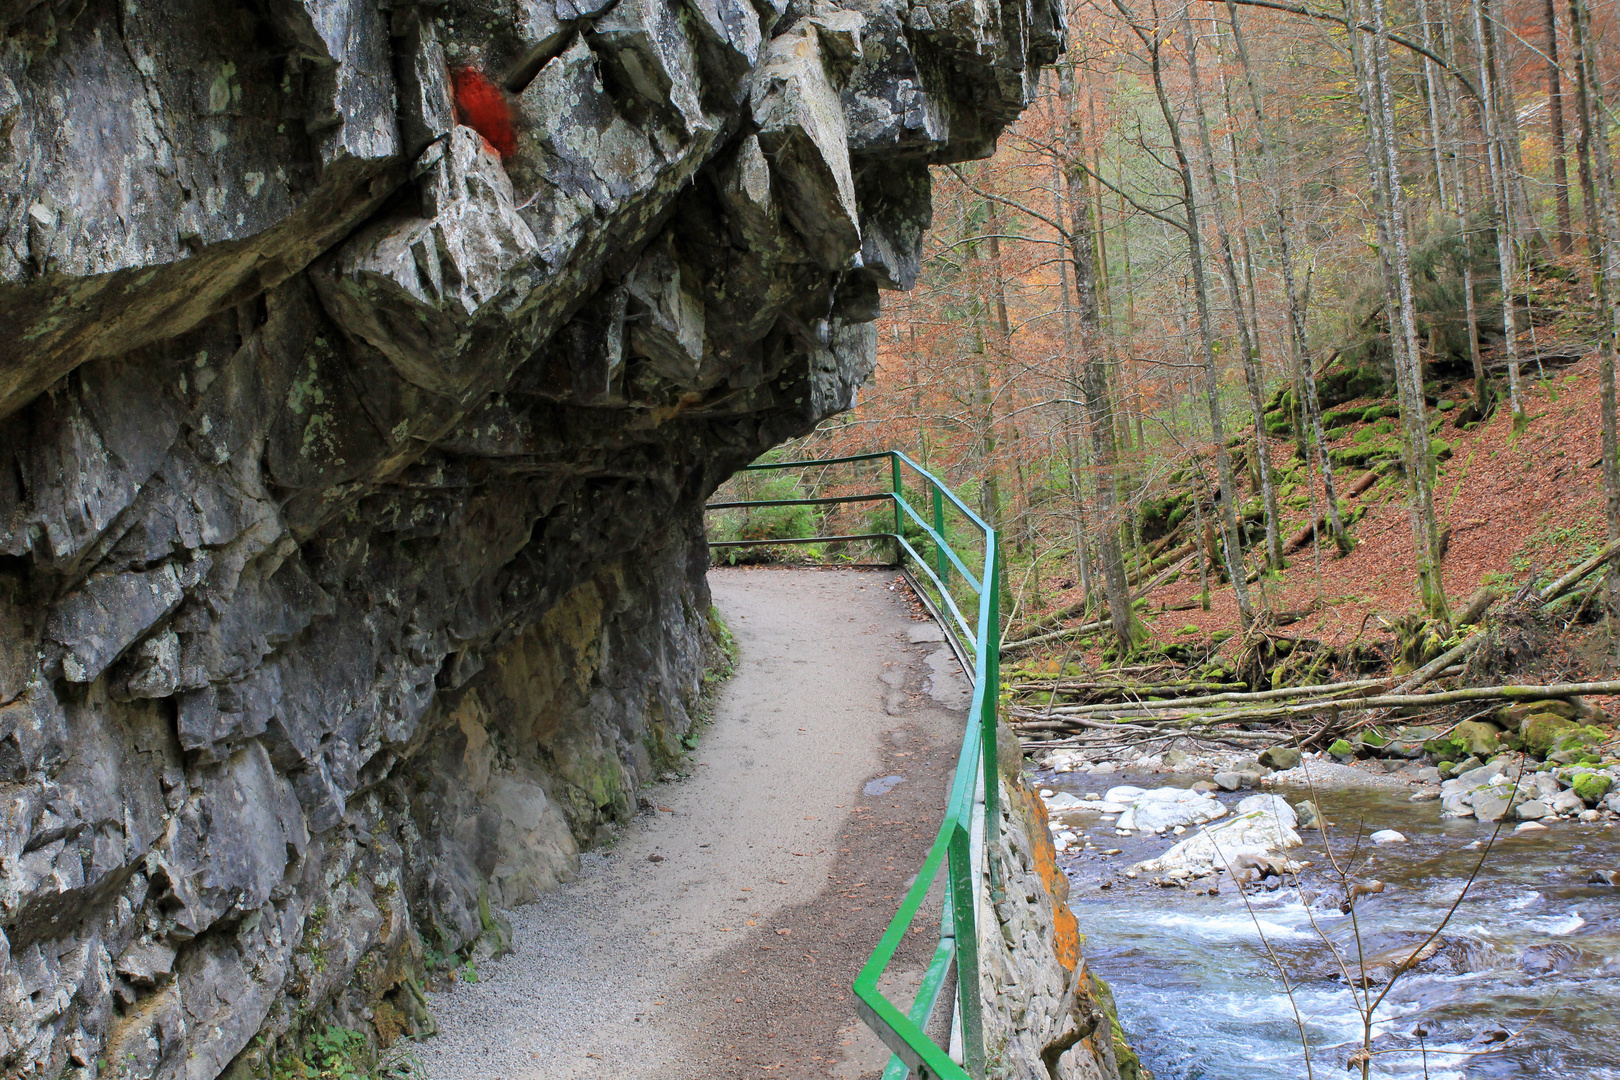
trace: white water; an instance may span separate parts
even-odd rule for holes
[[[1384,893],[1361,900],[1354,920],[1340,913],[1329,880],[1307,874],[1303,887],[1324,894],[1309,907],[1292,887],[1244,899],[1227,879],[1215,898],[1116,877],[1127,863],[1153,857],[1168,841],[1142,841],[1113,860],[1085,855],[1070,863],[1073,907],[1086,934],[1088,963],[1110,983],[1130,1040],[1159,1080],[1295,1080],[1343,1076],[1347,1058],[1362,1045],[1364,992],[1348,987],[1334,949],[1355,975],[1358,933],[1369,959],[1386,952],[1403,958],[1444,919],[1480,855],[1464,847],[1489,832],[1476,822],[1440,822],[1435,804],[1410,804],[1399,794],[1360,792],[1322,796],[1332,820],[1361,823],[1362,832],[1398,826],[1410,844],[1360,850],[1356,878],[1384,880]],[[1620,1080],[1620,892],[1584,883],[1590,870],[1620,862],[1620,831],[1564,824],[1526,837],[1498,839],[1489,859],[1443,932],[1441,955],[1401,978],[1373,1015],[1371,1076],[1406,1080],[1570,1078]],[[1320,850],[1292,854],[1328,865]],[[1313,1059],[1307,1069],[1300,1027]],[[1340,835],[1335,846],[1350,849],[1350,837]]]

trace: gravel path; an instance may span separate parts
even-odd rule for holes
[[[703,733],[687,779],[644,791],[659,809],[634,820],[611,850],[585,856],[578,880],[513,913],[514,952],[480,970],[480,980],[431,997],[442,1033],[419,1049],[432,1080],[571,1080],[575,1078],[876,1077],[888,1055],[856,1019],[848,984],[881,932],[934,833],[946,799],[966,702],[965,687],[931,623],[913,622],[888,573],[733,569],[709,574],[715,600],[737,639],[742,662],[719,696],[714,724]],[[915,934],[896,960],[893,984],[913,985],[932,945],[931,934]],[[897,774],[907,780],[880,794],[864,794],[868,781]]]

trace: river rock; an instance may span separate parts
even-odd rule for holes
[[[1489,793],[1474,795],[1471,803],[1474,815],[1481,821],[1498,821],[1507,815],[1511,805],[1511,800],[1507,797]]]
[[[1369,838],[1375,845],[1403,844],[1407,842],[1405,835],[1395,830],[1386,829],[1373,832]]]
[[[1383,747],[1383,753],[1388,756],[1411,760],[1421,758],[1425,752],[1425,744],[1440,735],[1438,729],[1425,725],[1405,728],[1398,730]]]
[[[1563,738],[1577,729],[1578,725],[1572,721],[1549,711],[1540,711],[1525,717],[1520,729],[1520,740],[1526,751],[1541,759],[1554,752]]]
[[[1214,774],[1213,781],[1222,791],[1235,792],[1245,787],[1243,775],[1236,772],[1228,771]]]
[[[1484,763],[1480,757],[1472,756],[1461,761],[1440,766],[1444,776],[1448,779],[1455,778],[1475,769],[1480,768]]]
[[[1441,797],[1443,818],[1468,818],[1476,816],[1471,798],[1465,794],[1458,793]]]
[[[1520,822],[1513,830],[1515,834],[1542,831],[1546,831],[1548,827],[1538,820]]]
[[[1492,713],[1492,719],[1506,731],[1519,732],[1527,718],[1533,715],[1549,715],[1563,720],[1572,721],[1578,719],[1578,711],[1575,705],[1567,701],[1554,699],[1542,701],[1519,703],[1501,706]]]
[[[1065,811],[1084,808],[1094,808],[1094,804],[1089,804],[1068,792],[1059,792],[1048,798],[1042,797],[1049,812],[1058,813]],[[868,791],[868,795],[875,793]],[[875,792],[879,794],[883,792]]]
[[[1515,817],[1521,821],[1537,821],[1548,816],[1553,812],[1551,807],[1544,801],[1538,799],[1524,802],[1518,805],[1514,810]]]
[[[1298,748],[1280,746],[1268,748],[1260,754],[1258,760],[1259,764],[1275,770],[1282,771],[1292,769],[1300,763],[1301,753]]]
[[[1613,786],[1613,779],[1606,774],[1593,772],[1575,774],[1570,789],[1587,805],[1594,806],[1603,801]]]
[[[1298,829],[1320,829],[1319,819],[1320,815],[1316,804],[1310,800],[1303,800],[1294,804],[1294,808],[1296,812]]]
[[[1470,721],[1459,723],[1452,733],[1452,737],[1459,744],[1466,754],[1483,759],[1499,752],[1503,748],[1500,741],[1505,729],[1487,721]]]
[[[1606,885],[1612,887],[1620,887],[1620,870],[1599,870],[1591,873],[1587,880],[1588,884]]]
[[[1231,818],[1205,827],[1197,834],[1178,843],[1158,858],[1138,864],[1134,869],[1141,872],[1162,873],[1180,867],[1199,873],[1218,871],[1230,865],[1239,855],[1270,856],[1303,843],[1295,829],[1297,819],[1293,809],[1280,795],[1264,794],[1244,798]]]
[[[1549,801],[1560,792],[1561,787],[1555,775],[1548,772],[1538,772],[1533,774],[1528,778],[1537,796],[1543,801]]]
[[[1196,759],[1191,755],[1179,749],[1172,749],[1163,755],[1163,763],[1172,770],[1183,771],[1196,766]]]
[[[1572,790],[1564,790],[1554,796],[1549,804],[1554,814],[1565,815],[1578,815],[1587,809],[1585,801],[1576,793]]]
[[[1180,826],[1200,824],[1220,818],[1226,814],[1226,807],[1216,799],[1190,789],[1162,788],[1143,792],[1120,817],[1117,825],[1119,829],[1146,832],[1160,832]]]

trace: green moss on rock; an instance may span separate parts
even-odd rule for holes
[[[1613,786],[1613,779],[1607,775],[1599,773],[1580,773],[1573,778],[1572,787],[1576,795],[1583,799],[1588,805],[1595,805],[1606,796]]]

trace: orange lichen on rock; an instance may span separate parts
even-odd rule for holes
[[[459,122],[478,132],[504,162],[516,152],[516,127],[513,109],[506,93],[475,67],[458,67],[451,72],[452,92]]]
[[[1008,785],[1012,796],[1023,810],[1019,815],[1025,821],[1033,864],[1053,902],[1053,948],[1058,960],[1067,971],[1074,972],[1080,960],[1080,937],[1077,920],[1067,903],[1069,889],[1067,877],[1058,864],[1045,804],[1031,788],[1021,783]]]

